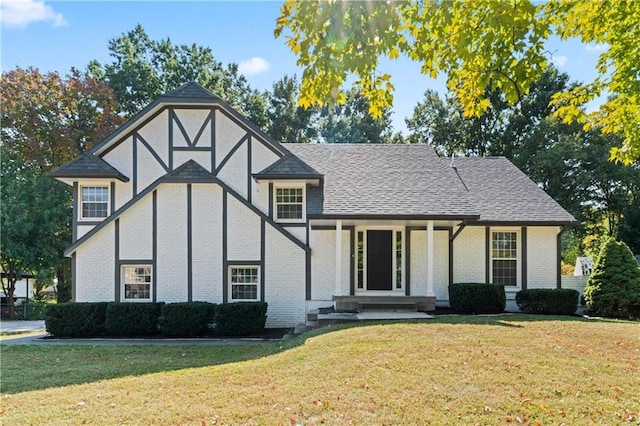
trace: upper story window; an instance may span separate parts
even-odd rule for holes
[[[502,284],[506,286],[518,286],[518,233],[514,231],[494,231],[492,234],[492,282],[496,284]]]
[[[109,195],[109,190],[108,186],[81,186],[80,219],[100,219],[108,217]]]
[[[305,220],[305,186],[298,186],[276,187],[275,190],[275,220],[282,222],[300,222]]]

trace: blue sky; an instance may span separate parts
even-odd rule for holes
[[[64,75],[73,67],[83,69],[93,58],[103,63],[109,62],[108,41],[132,29],[140,23],[152,39],[157,40],[169,37],[174,44],[193,44],[210,47],[216,59],[224,63],[237,62],[253,88],[269,90],[273,83],[286,74],[300,76],[302,72],[295,64],[296,58],[286,46],[284,38],[274,39],[273,32],[281,1],[238,1],[234,2],[212,1],[184,2],[154,1],[85,1],[0,0],[2,25],[1,34],[1,55],[2,71],[32,66],[44,71],[57,71]],[[411,115],[414,107],[422,98],[426,88],[444,92],[444,79],[432,80],[420,74],[420,65],[403,58],[384,63],[384,71],[390,72],[395,88],[392,120],[396,131],[405,131],[404,118]],[[574,80],[589,81],[595,77],[595,63],[602,46],[586,46],[575,40],[564,42],[552,39],[547,46],[557,66]]]

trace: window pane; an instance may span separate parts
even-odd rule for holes
[[[303,188],[276,188],[276,219],[302,219],[303,215]]]
[[[517,260],[493,260],[493,283],[498,284],[502,284],[506,286],[517,286]]]
[[[258,300],[258,286],[259,280],[258,267],[233,267],[230,274],[231,278],[231,300]]]
[[[103,218],[107,217],[108,211],[108,187],[82,187],[81,202],[82,218]]]
[[[364,234],[362,231],[358,231],[357,234],[357,287],[360,289],[364,288],[364,280],[363,282],[364,274]]]
[[[151,294],[152,277],[151,274],[151,266],[123,266],[124,290],[124,299],[151,299]]]

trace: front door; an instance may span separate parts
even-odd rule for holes
[[[367,290],[380,290],[389,291],[393,290],[393,231],[389,230],[367,230]]]

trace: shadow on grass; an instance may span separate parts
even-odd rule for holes
[[[253,360],[285,351],[302,345],[310,338],[348,328],[400,323],[415,324],[471,324],[506,327],[523,327],[525,323],[540,321],[581,321],[626,322],[606,319],[587,319],[576,316],[545,316],[539,315],[506,314],[496,316],[440,315],[428,320],[373,321],[338,324],[315,329],[289,340],[255,345],[146,345],[126,346],[122,345],[108,346],[70,345],[27,345],[3,346],[0,370],[2,379],[0,392],[12,394],[27,391],[51,388],[130,376],[134,376],[192,368],[206,367]]]

